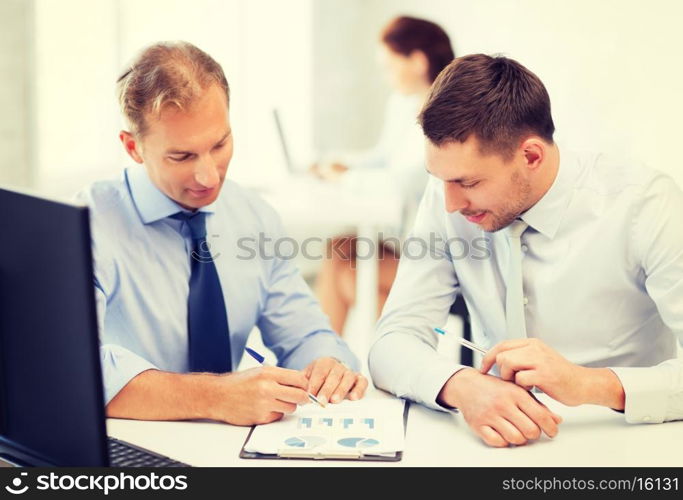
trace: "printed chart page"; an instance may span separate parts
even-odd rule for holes
[[[404,400],[392,397],[356,400],[346,400],[338,404],[328,404],[326,409],[314,404],[302,405],[293,413],[274,423],[257,426],[253,431],[248,442],[244,447],[245,451],[264,454],[275,454],[285,457],[332,457],[393,456],[404,448]]]

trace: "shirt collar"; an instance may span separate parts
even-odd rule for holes
[[[554,238],[564,217],[568,205],[570,201],[578,170],[576,162],[569,155],[562,155],[555,180],[549,189],[538,202],[519,217],[532,228],[550,239]]]
[[[139,166],[137,167],[127,168],[124,173],[131,197],[144,224],[149,224],[161,220],[179,212],[190,212],[182,207],[156,187],[149,177],[146,168]],[[202,212],[213,213],[215,210],[215,201],[210,204],[199,209]]]

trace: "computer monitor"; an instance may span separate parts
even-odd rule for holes
[[[109,464],[105,421],[104,398],[100,363],[88,208],[49,200],[0,188],[0,455],[17,464],[72,466],[105,466]]]
[[[287,140],[280,115],[278,109],[273,109],[273,116],[280,144],[287,168],[289,173],[294,174],[298,172],[292,161]]]

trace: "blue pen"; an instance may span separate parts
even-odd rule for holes
[[[265,361],[264,357],[249,347],[245,347],[246,352],[262,365],[265,366],[270,366]],[[315,403],[324,408],[326,407],[312,394],[309,391],[307,394],[310,400]]]
[[[481,353],[482,355],[486,355],[488,351],[482,347],[459,336],[456,337],[460,344],[474,351]],[[448,333],[443,329],[435,327],[434,330],[437,333],[441,335],[445,335]]]

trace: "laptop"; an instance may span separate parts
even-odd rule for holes
[[[302,170],[296,167],[292,161],[287,140],[285,134],[279,111],[275,107],[273,110],[273,117],[277,132],[282,152],[285,162],[285,164],[290,175],[301,175]]]
[[[281,116],[280,112],[276,107],[272,111],[275,126],[285,165],[290,178],[295,178],[299,179],[303,178],[320,182],[318,178],[310,172],[310,165],[298,164],[293,161],[289,144]],[[310,163],[319,163],[320,158],[316,158]]]
[[[19,466],[125,466],[170,467],[187,466],[181,462],[106,436],[104,393],[100,361],[88,208],[50,200],[16,191],[0,188],[0,342],[0,459]]]

